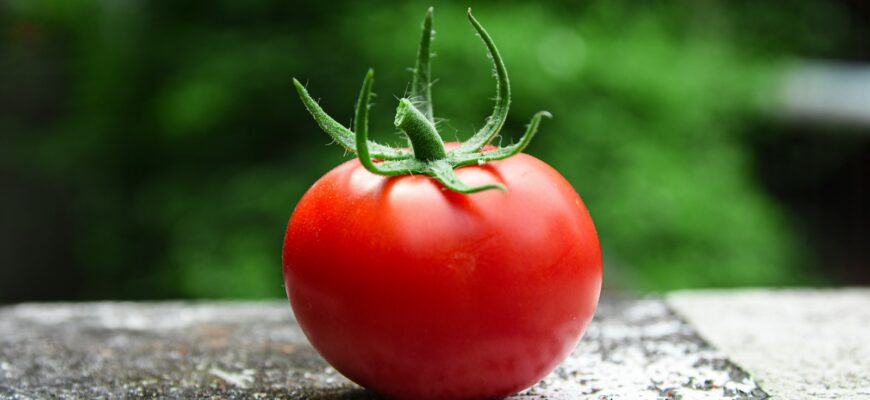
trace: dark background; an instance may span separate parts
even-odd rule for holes
[[[319,176],[349,157],[315,126],[289,82],[296,76],[338,121],[348,122],[366,68],[375,68],[377,103],[371,115],[375,140],[401,144],[391,124],[395,100],[408,88],[421,19],[429,3],[344,2],[117,0],[0,0],[0,301],[180,298],[255,298],[283,296],[279,254],[285,225],[297,200]],[[513,84],[514,97],[503,140],[516,139],[533,112],[544,109],[553,113],[527,151],[561,170],[587,202],[603,242],[607,287],[649,291],[706,286],[868,285],[868,170],[870,166],[870,123],[794,112],[790,87],[809,65],[844,66],[870,72],[870,11],[865,1],[716,1],[648,2],[598,0],[581,2],[543,1],[471,5],[500,48]],[[484,49],[464,17],[465,3],[435,2],[434,106],[442,134],[449,140],[468,137],[490,112],[495,88]]]

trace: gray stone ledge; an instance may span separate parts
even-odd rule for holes
[[[378,397],[347,380],[326,364],[306,342],[285,301],[268,302],[120,303],[27,304],[0,307],[0,399],[56,398],[61,399],[146,398],[302,399],[374,399]],[[767,397],[754,380],[705,342],[658,297],[626,298],[604,295],[596,317],[579,346],[559,368],[535,386],[511,398],[516,399],[746,399]]]

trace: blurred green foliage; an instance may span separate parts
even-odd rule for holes
[[[372,115],[373,139],[398,144],[391,122],[396,98],[406,91],[425,3],[239,1],[85,1],[15,0],[4,3],[1,83],[10,90],[3,99],[10,105],[0,116],[4,145],[0,150],[4,167],[54,183],[72,216],[69,241],[72,257],[62,266],[79,270],[76,298],[223,297],[248,298],[282,296],[280,253],[284,227],[296,201],[319,176],[348,157],[316,127],[291,88],[290,76],[298,77],[338,120],[349,122],[358,87],[368,66],[375,67],[377,102]],[[515,139],[534,112],[545,108],[553,113],[527,151],[561,170],[587,202],[602,239],[609,286],[661,290],[699,286],[784,285],[814,282],[787,218],[759,186],[743,137],[747,127],[767,117],[768,94],[793,53],[820,54],[836,50],[836,28],[844,16],[825,2],[772,3],[707,1],[642,4],[630,1],[552,2],[475,4],[475,13],[494,38],[508,67],[515,95],[503,140]],[[464,17],[464,4],[435,4],[434,106],[445,139],[467,138],[489,113],[494,87],[484,49]],[[831,40],[820,41],[812,32],[826,30]]]

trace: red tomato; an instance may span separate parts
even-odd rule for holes
[[[594,314],[600,291],[603,261],[594,225],[580,197],[558,172],[533,156],[518,154],[508,159],[456,169],[461,180],[471,185],[502,182],[509,191],[489,190],[469,195],[452,192],[427,175],[385,177],[366,171],[357,159],[349,160],[323,176],[300,200],[287,226],[283,252],[283,272],[288,296],[300,326],[316,350],[341,373],[358,384],[395,399],[472,399],[505,396],[534,384],[553,369],[576,345]]]

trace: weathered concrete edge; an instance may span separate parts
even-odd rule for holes
[[[0,309],[0,398],[200,398],[206,395],[223,398],[266,398],[352,400],[375,398],[351,384],[324,363],[305,340],[285,301],[270,302],[28,303]],[[702,340],[686,322],[673,313],[660,296],[624,297],[609,295],[601,301],[596,319],[577,348],[554,372],[532,388],[510,398],[531,400],[545,398],[553,400],[663,398],[725,398],[755,400],[767,397],[750,378]]]
[[[712,327],[700,321],[687,305],[687,303],[692,301],[693,296],[709,294],[723,294],[729,291],[726,289],[697,289],[695,290],[682,290],[666,293],[663,297],[665,302],[670,309],[681,318],[693,327],[696,333],[706,342],[718,350],[723,352],[730,362],[751,376],[756,382],[761,389],[771,396],[771,399],[777,399],[778,395],[767,386],[763,377],[758,375],[756,371],[748,367],[744,361],[724,349],[723,343],[717,340],[718,336],[711,333]]]
[[[808,374],[804,369],[812,370],[816,366],[790,354],[810,353],[812,357],[819,357],[821,350],[816,346],[810,345],[804,349],[806,342],[794,342],[772,346],[770,329],[790,330],[790,336],[804,336],[807,332],[816,333],[817,326],[807,322],[819,318],[822,313],[834,314],[846,304],[847,309],[854,310],[858,300],[858,310],[868,310],[858,315],[849,315],[841,322],[852,330],[865,328],[870,320],[870,307],[861,307],[870,303],[870,288],[846,288],[830,289],[808,288],[797,289],[771,288],[748,288],[744,289],[709,289],[676,291],[664,295],[666,304],[678,315],[690,324],[703,339],[726,355],[728,359],[755,379],[760,387],[774,399],[831,399],[846,398],[870,400],[870,388],[857,390],[855,385],[839,387],[829,381],[832,375]],[[811,316],[796,318],[794,313],[783,312],[782,306],[804,301],[810,304]],[[855,341],[854,334],[841,337],[830,334],[831,330],[823,330],[821,342],[842,340],[847,343]],[[777,368],[777,360],[770,363],[758,361],[766,356],[778,358],[781,366],[783,358],[796,364],[790,370]],[[856,358],[870,354],[870,346],[864,345],[851,357]],[[781,351],[783,346],[799,346],[800,351]],[[803,378],[813,376],[812,380],[795,384],[795,378]],[[795,332],[796,322],[798,328],[807,328],[806,332]],[[870,366],[870,362],[864,361],[864,367]],[[741,315],[748,310],[750,315]]]

